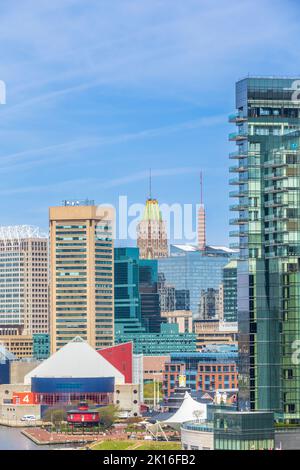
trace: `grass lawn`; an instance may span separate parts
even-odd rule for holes
[[[125,450],[132,446],[135,441],[130,440],[132,441],[112,440],[109,440],[93,444],[90,448],[93,450]]]
[[[135,449],[138,450],[181,450],[181,446],[180,443],[176,442],[172,442],[154,441],[155,442],[148,441],[144,441],[140,446]]]
[[[181,444],[176,442],[152,441],[140,441],[130,440],[126,441],[122,440],[109,440],[93,444],[90,448],[93,450],[133,450],[131,449],[138,450],[181,450]]]

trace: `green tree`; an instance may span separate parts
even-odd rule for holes
[[[63,422],[61,421],[66,421],[67,414],[66,413],[65,409],[48,409],[45,413],[43,420],[45,421],[52,422],[56,428],[58,426]]]
[[[114,405],[110,405],[103,407],[99,408],[100,425],[105,429],[109,429],[114,423],[116,421],[118,412],[118,408]]]

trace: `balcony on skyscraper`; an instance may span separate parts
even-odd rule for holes
[[[241,113],[243,112],[235,112],[237,113],[230,114],[228,118],[228,121],[231,123],[239,123],[247,121],[248,118]]]
[[[241,133],[234,132],[229,134],[229,141],[236,141],[236,142],[240,141],[244,141],[248,139],[248,133],[244,132],[239,132]]]
[[[238,166],[233,166],[229,168],[230,173],[239,173],[248,171],[248,166],[246,165],[242,165]]]
[[[247,158],[248,154],[248,152],[244,150],[240,150],[242,151],[238,151],[230,152],[229,154],[229,158],[232,159],[242,159]]]

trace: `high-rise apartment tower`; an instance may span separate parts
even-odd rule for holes
[[[273,410],[280,420],[300,423],[300,366],[296,350],[299,338],[300,322],[300,142],[299,134],[300,122],[299,78],[263,78],[249,77],[236,83],[236,113],[228,119],[237,125],[237,131],[230,135],[230,140],[236,142],[238,150],[229,156],[237,162],[230,170],[237,175],[229,182],[236,188],[230,194],[238,200],[231,208],[237,214],[230,222],[238,227],[231,234],[239,239],[240,256],[237,267],[239,340],[239,405],[241,409]]]

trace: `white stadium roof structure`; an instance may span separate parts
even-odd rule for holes
[[[153,424],[148,424],[147,430],[153,434],[160,432],[164,434],[163,429],[164,426],[169,426],[176,429],[180,428],[181,424],[191,421],[205,421],[207,418],[207,405],[203,403],[200,403],[193,399],[191,395],[187,392],[186,392],[182,403],[180,407],[173,415],[166,419],[162,421],[158,421]]]
[[[24,379],[24,384],[30,384],[33,377],[46,378],[82,378],[105,377],[114,377],[116,385],[125,383],[124,375],[79,336],[78,336],[64,346],[26,375]]]
[[[182,403],[179,409],[169,418],[162,423],[170,426],[174,425],[181,424],[185,422],[199,420],[205,420],[207,417],[207,404],[200,403],[193,399],[191,395],[187,392],[186,392]]]

